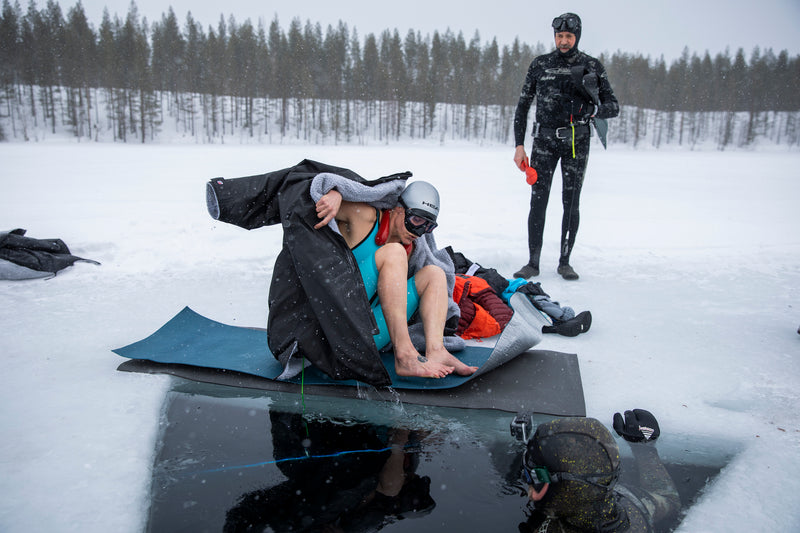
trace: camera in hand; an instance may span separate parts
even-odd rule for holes
[[[532,412],[520,412],[515,417],[510,424],[510,429],[511,435],[516,439],[526,444],[533,434],[532,416]]]

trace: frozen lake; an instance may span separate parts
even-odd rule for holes
[[[265,326],[270,272],[282,238],[278,227],[247,231],[215,222],[205,213],[204,184],[214,176],[237,177],[288,167],[307,157],[352,169],[370,179],[406,169],[437,186],[443,197],[437,241],[509,276],[525,262],[529,188],[512,164],[513,149],[507,147],[449,146],[124,146],[50,142],[41,144],[0,144],[0,229],[26,228],[32,238],[62,237],[74,254],[99,261],[103,265],[77,264],[49,281],[0,282],[0,356],[3,362],[0,461],[0,528],[4,531],[141,531],[150,513],[150,485],[161,418],[172,378],[116,372],[122,359],[109,351],[151,333],[186,305],[213,319],[234,325]],[[800,334],[800,209],[800,155],[796,152],[712,152],[601,150],[594,147],[582,199],[582,223],[572,261],[582,279],[568,283],[556,275],[560,215],[559,188],[553,185],[542,259],[542,285],[555,301],[594,314],[591,332],[574,338],[547,335],[540,348],[579,354],[588,415],[609,423],[614,412],[639,406],[654,412],[660,421],[666,448],[671,438],[727,443],[739,451],[684,518],[680,531],[752,530],[790,531],[800,529]],[[507,417],[496,422],[507,430]]]

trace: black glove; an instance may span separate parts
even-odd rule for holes
[[[660,435],[660,429],[656,418],[648,411],[641,409],[625,411],[624,418],[620,413],[615,413],[613,419],[613,427],[616,432],[626,440],[630,442],[646,442],[655,441]]]
[[[582,106],[581,112],[581,116],[584,120],[588,120],[590,118],[595,114],[597,110],[596,106],[592,103],[589,103]]]

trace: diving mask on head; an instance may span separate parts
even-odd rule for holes
[[[576,16],[572,15],[562,15],[553,19],[552,25],[553,29],[557,32],[562,32],[566,31],[574,34],[580,26],[580,20]]]

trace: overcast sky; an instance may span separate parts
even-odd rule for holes
[[[800,54],[800,0],[672,0],[668,1],[628,0],[574,0],[570,2],[551,3],[546,7],[536,1],[488,0],[455,2],[451,0],[405,0],[386,2],[370,0],[308,0],[288,1],[226,0],[222,2],[187,0],[135,0],[140,14],[151,22],[159,20],[171,5],[182,26],[188,12],[207,29],[209,25],[216,27],[221,14],[227,19],[232,14],[240,23],[249,18],[256,25],[261,18],[267,25],[277,15],[282,28],[286,32],[292,19],[298,17],[304,22],[320,23],[324,32],[329,24],[335,27],[341,19],[362,38],[367,34],[397,29],[403,38],[410,28],[425,36],[450,29],[455,33],[462,32],[468,42],[478,30],[482,44],[496,37],[500,46],[512,43],[515,37],[532,45],[540,41],[548,47],[552,42],[551,20],[565,10],[581,15],[584,29],[580,48],[593,55],[622,51],[657,58],[663,55],[668,63],[679,57],[685,47],[699,55],[707,51],[714,55],[729,47],[732,56],[741,46],[748,57],[756,44],[763,50],[771,47],[775,53],[786,48],[792,56]],[[123,20],[129,9],[130,0],[81,0],[87,15],[97,28],[102,17],[103,8],[107,7],[111,16],[119,15]],[[59,0],[65,13],[79,0]],[[37,0],[37,7],[43,8],[46,0]]]

